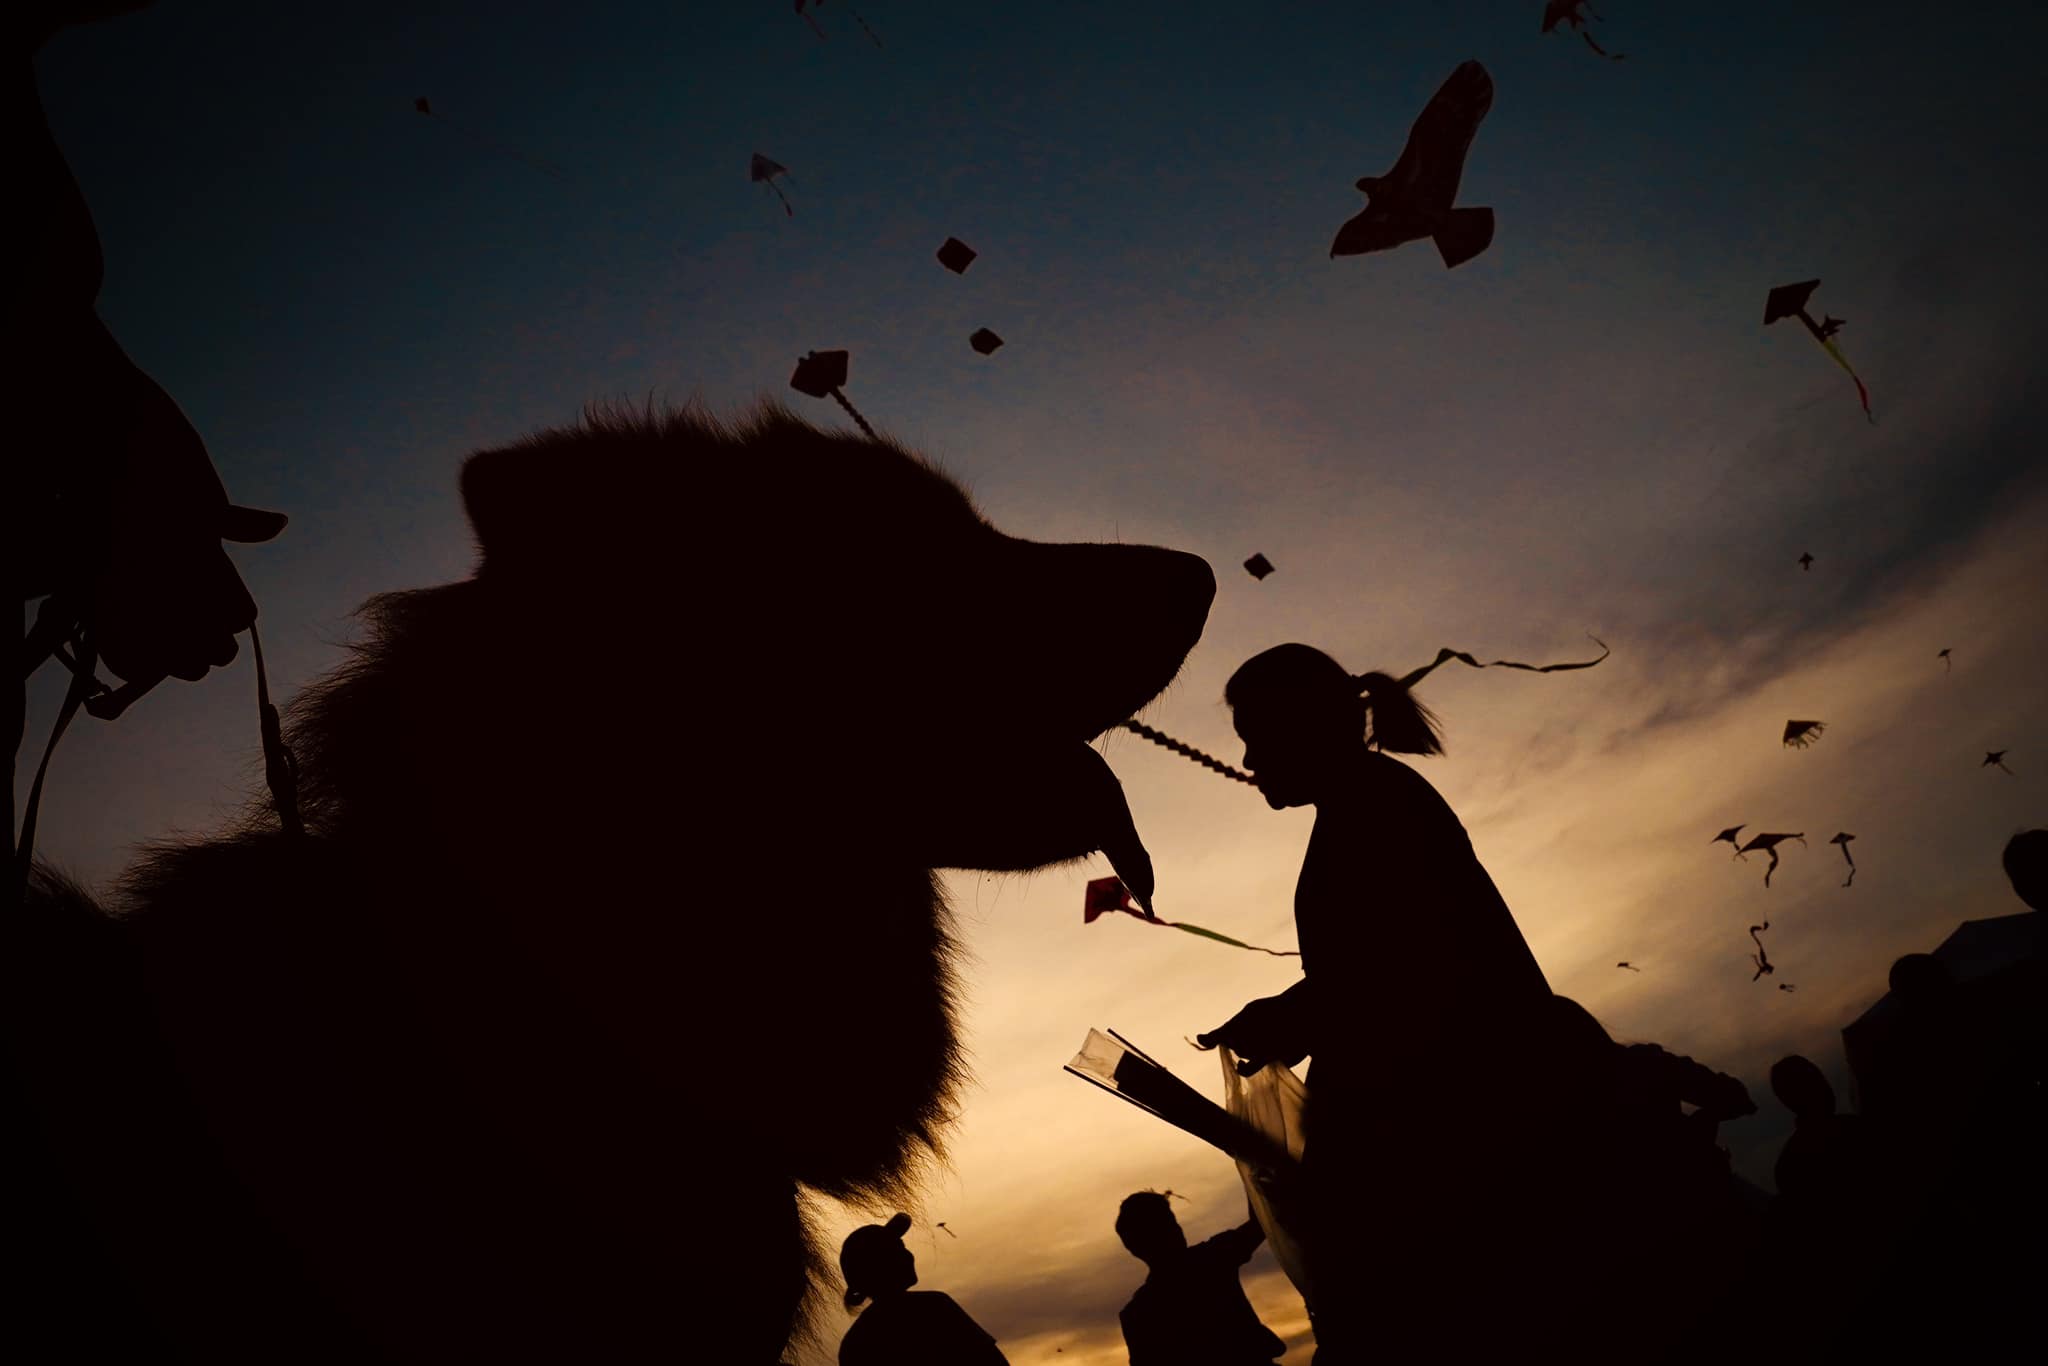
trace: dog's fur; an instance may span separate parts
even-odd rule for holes
[[[714,1324],[731,1361],[766,1362],[802,1324],[801,1303],[821,1272],[798,1191],[894,1200],[938,1145],[963,1073],[954,1031],[954,950],[935,867],[1034,868],[1102,848],[1129,821],[1114,780],[1084,742],[1156,695],[1198,637],[1215,584],[1198,558],[1148,547],[1034,545],[999,534],[937,468],[897,446],[824,433],[767,404],[733,425],[699,411],[604,414],[468,460],[461,484],[482,557],[469,580],[372,600],[365,642],[289,708],[307,837],[289,839],[262,808],[214,839],[156,848],[124,880],[113,920],[46,877],[13,957],[68,965],[17,974],[16,1038],[47,1135],[159,1330],[196,1356],[622,1360],[691,1355]]]

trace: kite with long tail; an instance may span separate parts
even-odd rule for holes
[[[1503,667],[1542,673],[1590,668],[1604,661],[1612,651],[1598,637],[1590,637],[1604,652],[1593,660],[1540,665],[1504,660],[1481,662],[1471,653],[1442,647],[1433,661],[1404,675],[1400,681],[1402,688],[1412,687],[1444,663],[1455,660],[1474,668]],[[1254,778],[1218,759],[1154,728],[1134,720],[1119,723],[1121,727],[1232,780],[1252,786],[1258,786]]]
[[[1807,302],[1820,283],[1817,279],[1771,289],[1768,295],[1764,321],[1767,326],[1787,317],[1797,317],[1816,341],[1849,376],[1855,384],[1867,420],[1874,421],[1867,389],[1833,339],[1844,322],[1829,316],[1817,323],[1806,309]]]
[[[1168,921],[1149,914],[1134,903],[1120,878],[1111,876],[1093,880],[1087,884],[1083,924],[1092,924],[1104,914],[1121,912],[1152,925],[1174,928],[1227,945],[1277,956],[1301,956],[1299,951],[1275,950],[1245,943],[1212,930],[1183,922]]]
[[[1541,30],[1545,34],[1552,33],[1561,22],[1578,33],[1593,52],[1609,60],[1625,60],[1626,54],[1609,53],[1598,44],[1586,26],[1586,19],[1601,20],[1601,16],[1591,10],[1587,0],[1547,0]]]
[[[1756,969],[1752,981],[1756,981],[1775,972],[1775,966],[1769,960],[1759,932],[1769,930],[1770,926],[1767,921],[1749,927],[1749,934],[1757,948],[1751,959]]]

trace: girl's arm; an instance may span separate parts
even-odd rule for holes
[[[1305,977],[1280,995],[1252,1001],[1218,1029],[1197,1036],[1196,1043],[1203,1047],[1225,1046],[1238,1056],[1240,1073],[1249,1076],[1273,1061],[1292,1067],[1312,1052],[1309,1003],[1309,980]]]

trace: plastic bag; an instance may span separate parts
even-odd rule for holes
[[[1239,1075],[1236,1056],[1227,1048],[1218,1048],[1225,1082],[1225,1108],[1230,1115],[1253,1128],[1293,1159],[1293,1165],[1283,1171],[1241,1160],[1236,1161],[1250,1204],[1283,1271],[1313,1311],[1314,1302],[1306,1253],[1302,1182],[1299,1165],[1303,1149],[1302,1117],[1306,1098],[1305,1086],[1290,1068],[1273,1062],[1249,1077]]]

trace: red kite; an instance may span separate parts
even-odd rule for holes
[[[1084,924],[1091,924],[1104,914],[1116,912],[1126,913],[1146,923],[1174,928],[1228,945],[1276,956],[1300,956],[1299,951],[1280,951],[1249,944],[1204,928],[1186,923],[1166,921],[1149,914],[1134,903],[1121,879],[1114,875],[1089,881],[1085,889]]]

